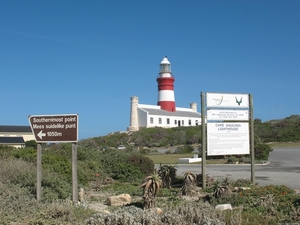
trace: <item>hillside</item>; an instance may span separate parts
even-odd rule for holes
[[[195,126],[193,127],[181,127],[166,129],[157,127],[155,128],[145,128],[135,132],[119,132],[111,133],[105,136],[101,136],[82,140],[78,143],[81,145],[95,148],[116,147],[119,145],[124,145],[131,148],[150,147],[166,147],[176,145],[192,145],[201,143],[201,126]],[[300,115],[292,115],[283,119],[261,122],[261,119],[255,119],[254,124],[255,136],[261,143],[280,142],[296,142],[300,141]]]

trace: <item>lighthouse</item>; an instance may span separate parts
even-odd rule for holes
[[[166,55],[161,62],[160,65],[160,70],[159,75],[157,79],[158,87],[158,100],[157,105],[161,107],[161,109],[167,111],[171,112],[175,112],[176,110],[174,92],[174,83],[175,79],[172,75],[171,69],[171,65]]]

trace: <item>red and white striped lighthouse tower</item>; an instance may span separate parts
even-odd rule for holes
[[[171,65],[167,58],[167,56],[165,56],[161,62],[160,64],[160,68],[159,77],[157,78],[158,88],[158,101],[157,105],[159,105],[162,109],[167,111],[174,112],[176,111],[175,101],[174,92],[174,83],[175,79],[172,75],[171,69]]]

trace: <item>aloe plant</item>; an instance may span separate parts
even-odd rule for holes
[[[142,185],[141,184],[140,188],[143,188],[143,195],[144,209],[147,209],[155,207],[155,199],[156,195],[159,191],[162,186],[162,181],[160,177],[157,173],[154,173],[144,178]]]
[[[162,187],[165,187],[170,189],[171,187],[172,182],[175,178],[177,169],[172,165],[161,165],[160,163],[160,169],[159,167],[158,173],[162,180]]]
[[[191,172],[186,172],[184,175],[184,184],[181,190],[182,195],[188,195],[190,196],[195,194],[196,192],[196,177],[197,177],[195,173]]]

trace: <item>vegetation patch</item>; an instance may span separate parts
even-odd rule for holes
[[[78,143],[78,188],[83,188],[85,194],[78,203],[71,202],[72,167],[71,163],[72,153],[71,144],[43,144],[42,165],[43,170],[42,189],[42,197],[41,201],[36,201],[36,142],[27,142],[25,148],[21,149],[0,145],[0,212],[1,224],[39,224],[43,225],[58,224],[132,225],[143,224],[181,224],[185,225],[200,224],[259,224],[300,223],[300,197],[295,191],[285,186],[256,186],[248,179],[230,180],[226,178],[220,180],[207,176],[206,181],[207,187],[202,191],[202,175],[188,172],[179,176],[176,173],[177,158],[192,157],[195,145],[201,156],[201,127],[180,127],[172,129],[153,128],[131,133],[114,133],[106,136],[83,140]],[[292,116],[282,120],[270,121],[263,123],[259,120],[255,120],[255,160],[267,160],[272,148],[267,142],[300,142],[299,132],[300,122],[299,116]],[[92,210],[88,204],[99,204],[104,205],[105,198],[124,193],[130,194],[133,200],[130,205],[118,207],[109,207],[110,214]],[[249,159],[245,156],[208,157],[207,162],[234,163],[244,163]],[[158,147],[150,150],[149,146],[155,146],[179,149],[176,153],[158,155]],[[217,204],[230,204],[233,210],[223,211],[214,209]],[[117,149],[117,145],[126,145],[126,150]],[[154,168],[155,164],[162,163],[156,172]]]

